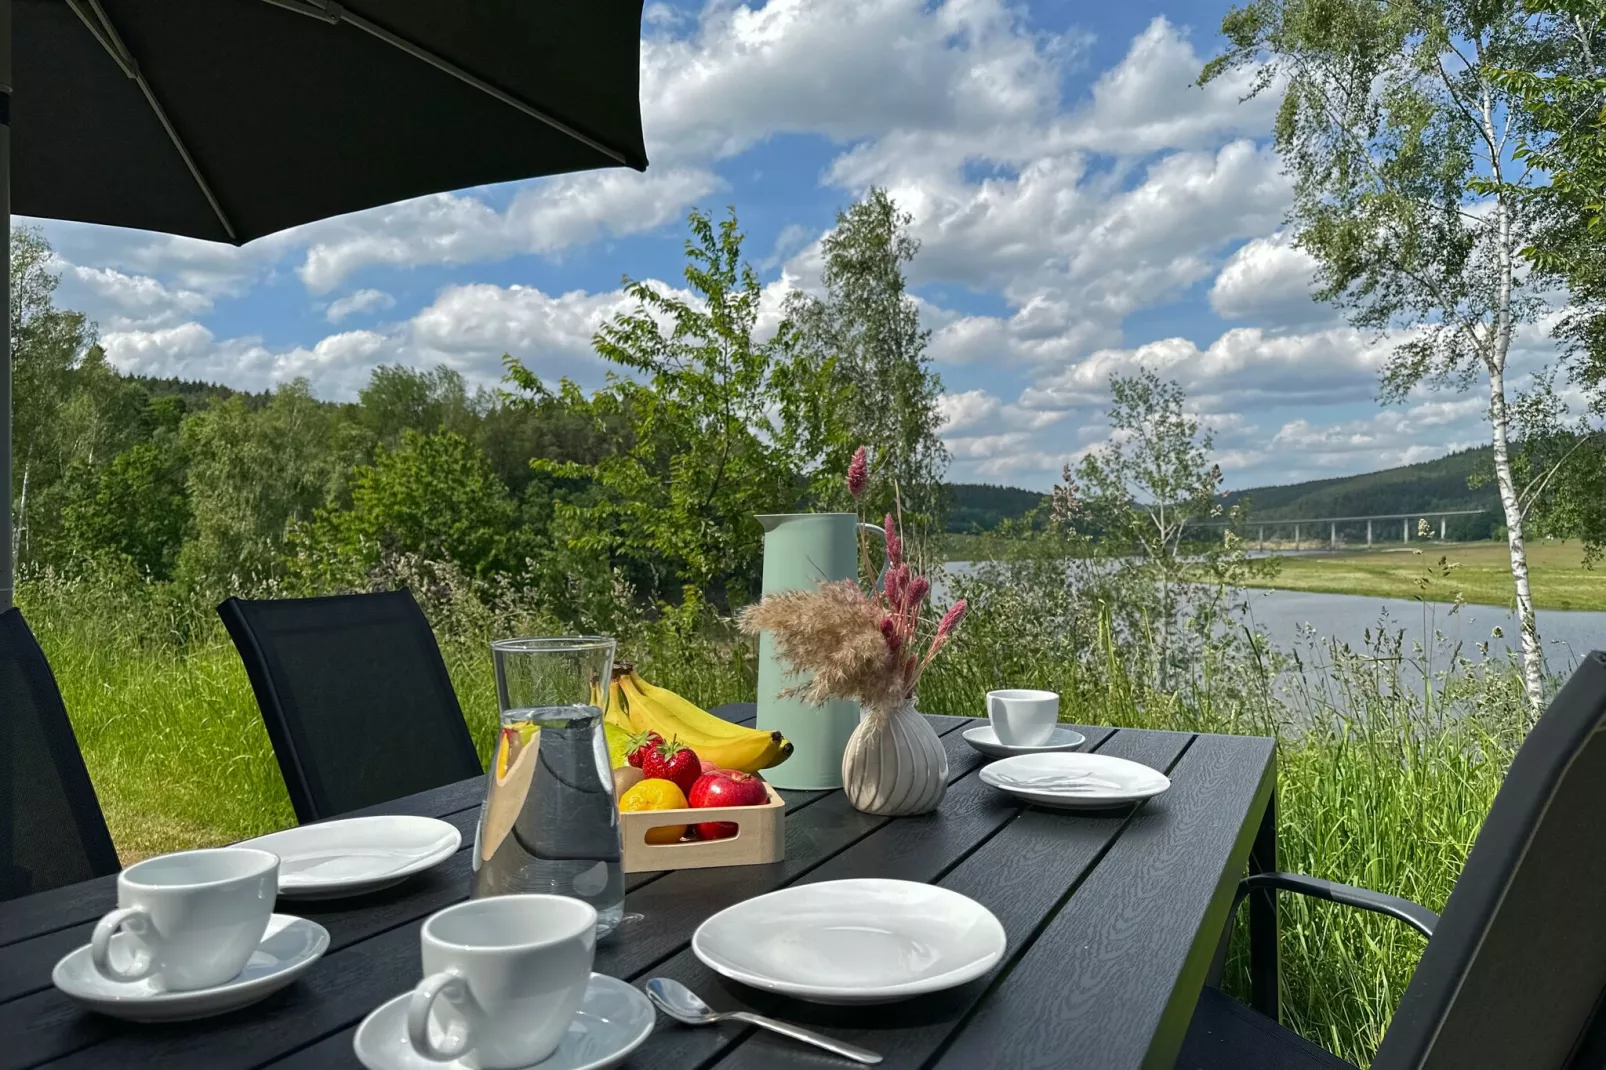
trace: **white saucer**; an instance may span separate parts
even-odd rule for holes
[[[1000,743],[993,728],[989,723],[963,731],[962,736],[975,750],[993,757],[1007,757],[1019,754],[1044,753],[1073,750],[1086,742],[1082,734],[1063,726],[1057,726],[1052,730],[1048,742],[1033,746],[1011,745]]]
[[[655,1026],[656,1012],[644,994],[626,982],[593,972],[583,1002],[556,1052],[536,1065],[541,1070],[604,1070],[621,1062],[645,1040]],[[353,1046],[358,1059],[369,1070],[463,1070],[462,1060],[436,1062],[417,1053],[407,1039],[406,1017],[411,991],[382,1004],[365,1018],[354,1035]],[[432,1037],[436,1037],[436,1024],[431,1020]]]
[[[337,820],[300,826],[248,840],[238,845],[269,851],[280,856],[279,891],[280,898],[316,900],[359,895],[385,888],[451,857],[461,845],[461,834],[454,826],[433,818],[413,816],[375,816]]]
[[[90,1009],[114,1017],[139,1022],[165,1022],[198,1019],[224,1013],[251,1004],[290,984],[322,956],[329,943],[329,934],[321,925],[296,916],[273,914],[261,942],[238,977],[213,988],[179,992],[159,991],[150,979],[121,983],[104,978],[93,968],[88,944],[63,957],[53,969],[52,982],[58,989]],[[117,933],[112,938],[111,955],[114,965],[124,969],[133,959],[128,933]]]
[[[795,886],[740,902],[707,919],[693,934],[692,950],[704,964],[726,977],[755,987],[826,1004],[884,1003],[954,987],[984,974],[1000,960],[1007,944],[1003,928],[991,912],[970,898],[937,886],[896,880],[852,879]]]
[[[1161,794],[1170,787],[1169,778],[1154,769],[1128,760],[1096,753],[1036,753],[1010,757],[983,767],[978,775],[982,781],[1031,803],[1070,809],[1101,809],[1133,803]]]

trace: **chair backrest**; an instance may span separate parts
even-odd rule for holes
[[[308,822],[481,774],[482,768],[430,625],[407,589],[392,592],[318,598],[250,601],[230,598],[217,608],[244,662],[298,818]]]
[[[12,608],[0,614],[0,901],[118,872],[119,862],[50,666],[19,610]]]
[[[1518,752],[1372,1064],[1374,1070],[1580,1070],[1600,1039],[1600,1008],[1606,989],[1606,698],[1606,653],[1590,653],[1550,705]]]

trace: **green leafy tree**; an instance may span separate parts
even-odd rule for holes
[[[515,360],[508,363],[508,379],[531,404],[555,404],[585,419],[597,435],[606,437],[605,453],[593,460],[533,459],[536,472],[564,481],[572,488],[552,506],[556,547],[622,568],[640,592],[664,600],[688,584],[719,600],[750,592],[757,575],[762,536],[753,514],[792,510],[805,504],[810,483],[842,477],[848,456],[842,429],[832,421],[830,369],[787,357],[782,345],[755,340],[762,286],[741,256],[742,237],[733,214],[717,224],[700,210],[690,214],[685,276],[690,298],[655,283],[626,280],[626,290],[638,306],[604,325],[593,340],[598,353],[614,367],[602,389],[589,396],[567,379],[554,392]]]
[[[1526,0],[1523,6],[1534,36],[1548,45],[1549,61],[1543,69],[1505,68],[1492,76],[1511,97],[1520,119],[1514,159],[1548,177],[1546,182],[1512,184],[1511,191],[1536,218],[1532,240],[1522,253],[1543,277],[1566,285],[1572,304],[1556,330],[1571,345],[1574,376],[1593,392],[1597,410],[1606,404],[1606,281],[1606,66],[1606,11],[1597,0]]]
[[[314,399],[304,379],[280,386],[266,406],[255,411],[238,395],[186,418],[180,437],[190,461],[186,480],[195,530],[179,554],[177,576],[210,596],[246,590],[281,574],[287,527],[294,521],[310,519],[315,510],[338,498],[358,451],[351,429],[334,408]]]
[[[444,431],[426,435],[407,427],[394,448],[381,447],[372,464],[356,468],[351,475],[350,508],[323,508],[298,542],[368,568],[388,554],[413,553],[431,561],[448,561],[478,576],[519,570],[524,541],[517,520],[517,507],[505,486],[497,479],[484,453],[456,432]]]
[[[184,455],[175,432],[164,428],[151,440],[134,444],[76,485],[80,489],[66,503],[62,513],[62,532],[69,554],[92,559],[108,552],[128,560],[140,571],[156,579],[168,579],[172,575],[190,520]]]
[[[390,364],[373,369],[368,383],[360,393],[356,414],[357,421],[372,432],[381,444],[393,447],[408,429],[428,434],[444,428],[463,433],[470,430],[474,419],[464,381],[459,373],[443,365],[428,371]]]
[[[95,339],[95,328],[83,314],[57,307],[53,299],[61,278],[50,246],[36,228],[19,227],[12,230],[9,262],[10,293],[9,324],[12,352],[13,421],[12,432],[13,522],[20,559],[26,561],[29,547],[30,500],[37,501],[41,485],[49,486],[59,479],[64,471],[58,437],[61,410],[72,395],[73,372]]]
[[[1542,658],[1528,573],[1523,496],[1512,471],[1512,405],[1505,376],[1513,334],[1543,307],[1538,285],[1519,254],[1531,243],[1537,224],[1520,191],[1541,181],[1533,166],[1514,159],[1524,112],[1500,80],[1502,70],[1552,71],[1561,63],[1553,36],[1540,33],[1514,0],[1449,0],[1430,4],[1404,0],[1255,0],[1228,13],[1221,26],[1230,46],[1201,73],[1201,83],[1245,65],[1258,65],[1254,93],[1280,89],[1284,95],[1275,126],[1275,144],[1295,184],[1290,219],[1296,241],[1318,264],[1318,297],[1346,308],[1354,325],[1372,331],[1404,330],[1382,374],[1382,397],[1397,402],[1419,386],[1465,390],[1481,379],[1486,389],[1495,481],[1503,508],[1528,699],[1537,710],[1542,698]]]
[[[1213,433],[1186,411],[1183,388],[1145,369],[1134,376],[1111,376],[1110,437],[1105,444],[1087,453],[1073,470],[1068,464],[1051,496],[1052,519],[1082,545],[1076,556],[1097,561],[1097,569],[1119,575],[1104,577],[1127,592],[1118,611],[1130,633],[1153,632],[1144,647],[1151,652],[1150,685],[1163,692],[1176,686],[1172,666],[1185,662],[1183,643],[1203,641],[1222,616],[1227,598],[1248,573],[1273,566],[1245,558],[1235,527],[1240,509],[1223,510],[1220,493],[1222,470],[1212,459]],[[1224,533],[1206,525],[1222,525]]]
[[[939,436],[941,383],[925,350],[930,331],[921,329],[917,304],[907,293],[904,272],[919,250],[919,241],[907,232],[912,216],[899,209],[884,188],[872,188],[863,200],[838,214],[835,228],[824,238],[823,298],[794,290],[786,304],[792,346],[822,367],[831,366],[849,439],[872,447],[878,484],[871,489],[873,505],[891,511],[895,483],[901,496],[907,531],[929,535],[939,532],[946,503],[943,482],[950,458]]]

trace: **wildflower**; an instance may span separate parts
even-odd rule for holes
[[[939,624],[936,638],[940,640],[944,639],[959,625],[966,613],[968,605],[966,600],[962,599],[952,605],[944,615]]]
[[[902,561],[902,549],[901,540],[892,514],[888,513],[884,517],[883,530],[886,541],[888,563],[893,566],[898,566]]]
[[[847,480],[849,492],[855,500],[861,498],[866,490],[868,478],[868,464],[866,447],[862,445],[854,452],[848,471]]]

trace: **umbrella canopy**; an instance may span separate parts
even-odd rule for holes
[[[639,107],[640,0],[6,0],[0,4],[0,212],[132,227],[238,244],[297,224],[447,189],[611,166],[646,167]],[[11,603],[9,339],[0,359],[0,608]]]

